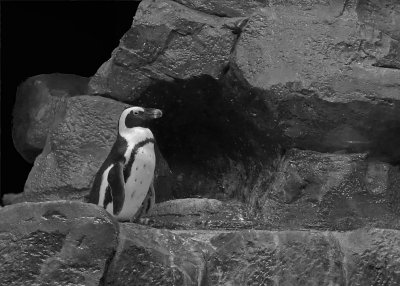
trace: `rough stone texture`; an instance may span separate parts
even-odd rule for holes
[[[271,7],[262,9],[251,15],[238,40],[231,62],[231,69],[227,77],[226,95],[243,105],[242,113],[253,114],[253,124],[262,130],[274,129],[279,131],[283,145],[326,152],[343,150],[351,152],[360,152],[369,151],[396,163],[400,158],[400,85],[400,70],[396,69],[374,67],[380,61],[393,54],[394,47],[398,45],[397,40],[390,37],[386,33],[360,21],[357,15],[364,10],[361,4],[355,8],[351,1],[346,1],[347,5],[337,10],[337,1],[314,1],[305,9],[299,9],[299,4],[275,4]]]
[[[179,215],[183,216],[188,215],[198,215],[202,213],[214,213],[218,212],[219,208],[222,207],[222,202],[218,200],[213,199],[199,198],[188,198],[184,199],[180,199],[168,201],[157,204],[155,208],[151,211],[149,215],[161,216],[166,215]]]
[[[216,249],[209,259],[209,280],[211,285],[394,285],[399,285],[400,277],[398,270],[400,266],[400,232],[395,230],[373,229],[369,230],[363,229],[350,232],[329,232],[283,231],[279,232],[265,231],[249,231],[229,233],[206,237],[211,245]],[[197,235],[189,235],[193,240]],[[201,235],[203,241],[205,236]]]
[[[121,113],[128,105],[109,99],[93,96],[78,96],[68,99],[66,105],[66,113],[63,120],[51,131],[42,154],[37,158],[26,182],[24,192],[19,201],[44,201],[61,199],[80,200],[89,192],[95,175],[111,149],[116,139],[118,120]],[[158,158],[157,171],[157,177],[164,177],[169,175],[169,170],[165,170],[168,166],[162,158]],[[156,183],[156,198],[167,196],[169,185]]]
[[[210,248],[205,245],[193,240],[184,238],[165,230],[160,230],[141,226],[134,224],[120,224],[120,243],[114,258],[111,263],[104,285],[206,285],[207,273],[205,254]]]
[[[212,15],[223,17],[243,17],[248,15],[255,11],[259,8],[265,6],[265,3],[261,3],[264,1],[251,1],[229,0],[174,0],[174,1],[186,6],[186,7]]]
[[[364,23],[371,26],[375,29],[374,33],[378,36],[377,40],[386,36],[375,33],[379,30],[388,35],[393,39],[390,42],[390,49],[388,54],[377,60],[375,65],[381,67],[393,68],[400,69],[400,6],[397,0],[380,1],[376,0],[364,0],[358,2],[357,10],[359,19]]]
[[[366,160],[366,154],[333,154],[319,153],[311,151],[291,150],[282,160],[272,182],[267,189],[261,203],[265,220],[268,224],[293,229],[303,228],[343,230],[353,229],[365,226],[400,229],[400,214],[398,210],[398,198],[400,191],[400,187],[397,183],[400,179],[400,169],[383,162]]]
[[[56,201],[57,202],[34,203],[23,203],[5,207],[0,209],[0,285],[101,285],[105,273],[108,267],[109,261],[113,256],[118,242],[118,225],[105,210],[93,205],[76,202]]]
[[[173,1],[156,1],[146,0],[141,2],[137,11],[131,28],[122,38],[119,47],[113,51],[111,59],[102,65],[90,82],[90,92],[94,94],[107,94],[119,100],[131,101],[141,96],[149,86],[159,81],[171,81],[175,79],[188,79],[199,76],[207,75],[216,79],[220,77],[224,68],[228,63],[230,54],[235,42],[237,35],[234,33],[242,23],[242,18],[226,19],[195,11]]]
[[[158,228],[164,228],[178,230],[188,230],[195,229],[208,230],[229,229],[233,230],[244,229],[269,229],[271,226],[264,223],[261,217],[247,207],[244,203],[234,200],[229,200],[221,201],[213,199],[197,198],[187,198],[168,201],[158,204],[154,208],[148,215],[142,218],[147,222],[147,225]]]
[[[61,120],[65,113],[66,101],[71,96],[87,94],[89,78],[79,76],[70,74],[59,74],[44,74],[31,77],[21,84],[18,88],[13,113],[13,127],[12,134],[15,147],[26,161],[33,163],[37,155],[39,155],[44,147],[47,135],[50,129],[54,126]]]

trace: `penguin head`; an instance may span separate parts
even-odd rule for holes
[[[153,119],[160,118],[162,115],[162,111],[158,109],[150,108],[146,108],[140,107],[134,106],[136,107],[131,107],[124,110],[121,115],[119,121],[119,130],[120,134],[125,133],[131,129],[137,127],[146,127],[148,122]]]

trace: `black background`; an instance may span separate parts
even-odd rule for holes
[[[88,77],[93,75],[103,62],[109,59],[113,49],[118,46],[119,40],[131,25],[138,3],[132,1],[114,2],[5,2],[1,1],[1,8],[1,168],[1,193],[21,192],[32,165],[26,162],[14,148],[11,135],[12,121],[12,110],[14,103],[17,86],[27,78],[35,75],[55,72],[75,74]]]

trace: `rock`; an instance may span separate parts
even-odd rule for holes
[[[119,239],[120,243],[114,258],[110,265],[104,285],[206,285],[207,277],[207,269],[205,255],[208,247],[198,242],[188,239],[183,238],[168,231],[149,228],[134,224],[121,224]]]
[[[91,204],[85,204],[77,202],[57,201],[56,202],[34,203],[23,203],[5,207],[0,210],[0,247],[1,251],[0,274],[1,279],[0,285],[100,285],[117,246],[118,240],[118,225],[105,210]]]
[[[18,194],[11,193],[7,193],[3,195],[2,199],[2,203],[5,205],[9,205],[14,204],[20,202],[24,200],[24,194],[22,193],[16,193]]]
[[[218,16],[223,17],[242,17],[250,15],[251,13],[266,5],[259,1],[251,1],[229,0],[225,0],[221,1],[215,0],[173,0],[189,8],[209,14]]]
[[[191,229],[206,230],[233,229],[233,230],[253,228],[254,229],[265,229],[271,226],[264,224],[262,218],[258,216],[255,212],[250,210],[244,203],[234,200],[230,200],[220,201],[215,199],[197,198],[187,198],[185,199],[177,199],[156,204],[152,211],[143,218],[147,223],[147,225],[158,228],[164,228],[176,230],[193,230]]]
[[[107,98],[92,96],[76,96],[67,100],[66,113],[63,120],[51,131],[42,154],[37,158],[25,185],[22,201],[41,201],[62,199],[81,200],[90,190],[95,175],[110,151],[115,141],[117,133],[118,120],[121,113],[128,105]],[[165,177],[170,171],[161,169],[169,166],[159,157],[157,168],[157,175]],[[155,194],[161,193],[163,197],[168,197],[169,185],[162,186],[156,182],[157,189]]]
[[[226,97],[238,102],[237,106],[243,115],[248,117],[261,132],[267,130],[276,130],[280,135],[281,144],[286,147],[292,146],[324,152],[344,150],[348,152],[369,152],[378,154],[387,161],[397,162],[400,158],[400,70],[396,69],[373,67],[388,57],[392,57],[394,48],[398,44],[396,39],[389,36],[383,31],[359,22],[357,16],[363,9],[362,0],[357,7],[351,6],[349,1],[342,1],[349,4],[339,9],[335,1],[325,4],[321,1],[308,1],[311,5],[302,10],[298,3],[276,4],[269,8],[260,9],[251,15],[239,38],[232,56],[231,69],[226,79]],[[242,85],[242,89],[237,89],[237,85]]]
[[[264,204],[262,208],[266,223],[287,228],[303,228],[343,230],[353,229],[365,226],[400,229],[400,219],[398,211],[398,195],[400,191],[398,183],[400,179],[400,169],[385,163],[374,161],[369,161],[364,154],[327,154],[310,151],[292,150],[282,159],[272,183],[266,191],[263,200]]]
[[[82,95],[87,93],[88,78],[70,74],[56,74],[44,74],[31,77],[21,84],[17,91],[16,100],[13,112],[13,126],[12,133],[14,144],[17,150],[26,161],[33,163],[37,155],[39,155],[44,147],[47,135],[50,129],[59,123],[62,119],[65,113],[65,107],[67,98],[77,95]]]
[[[218,212],[220,207],[222,206],[222,202],[218,200],[213,199],[199,198],[187,198],[181,199],[172,200],[160,203],[155,206],[149,215],[155,216],[172,215],[184,216],[187,215],[199,215],[203,213],[214,213]]]
[[[384,32],[394,39],[400,41],[400,6],[397,0],[387,0],[383,1],[375,0],[364,0],[358,2],[357,8],[357,12],[358,16],[361,21],[378,29]]]
[[[232,233],[223,233],[208,238],[211,245],[215,248],[215,252],[211,254],[208,265],[209,273],[209,284],[214,285],[353,285],[364,285],[368,284],[379,285],[397,285],[400,281],[398,270],[400,266],[398,258],[400,254],[400,232],[395,230],[375,229],[368,230],[361,229],[356,231],[346,232],[288,231],[247,231]],[[196,235],[188,235],[194,239]]]
[[[137,11],[131,28],[122,38],[119,46],[113,51],[111,59],[102,65],[89,83],[89,93],[94,94],[107,94],[116,99],[129,102],[139,98],[151,85],[161,81],[170,82],[176,79],[188,79],[201,76],[208,76],[215,79],[219,79],[228,63],[230,54],[237,37],[235,33],[243,23],[243,18],[222,18],[195,11],[175,2],[169,0],[157,1],[146,0],[141,2]]]

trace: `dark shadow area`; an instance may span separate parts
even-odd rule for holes
[[[15,149],[13,143],[11,135],[12,121],[12,112],[17,86],[27,78],[35,75],[58,72],[75,74],[88,77],[92,76],[104,61],[109,60],[112,50],[119,44],[119,40],[130,27],[139,2],[130,1],[118,2],[48,2],[1,2],[1,66],[2,110],[1,114],[2,130],[1,158],[2,180],[1,193],[21,192],[32,165],[25,162]]]
[[[208,75],[187,80],[175,80],[171,82],[161,81],[152,85],[133,105],[161,108],[164,116],[159,120],[153,122],[152,128],[161,151],[168,163],[176,180],[173,194],[173,198],[192,197],[217,197],[224,192],[222,185],[223,177],[232,177],[232,188],[238,188],[244,184],[248,184],[248,178],[259,172],[258,168],[268,162],[275,157],[279,149],[273,137],[263,132],[243,113],[244,109],[242,102],[235,102],[231,97],[225,96],[225,84],[221,81],[217,81]],[[228,193],[229,197],[241,198],[237,193]],[[247,174],[237,177],[233,175],[236,171]]]

